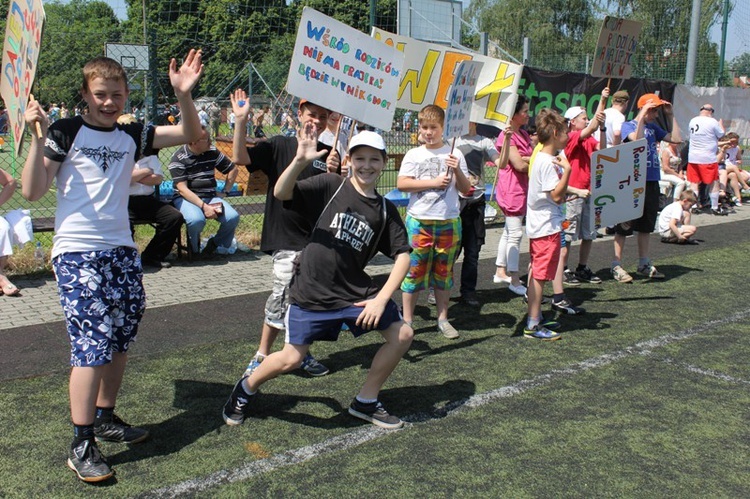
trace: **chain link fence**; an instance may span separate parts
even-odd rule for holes
[[[78,92],[81,82],[81,67],[89,58],[103,54],[107,44],[118,44],[117,58],[127,70],[131,92],[128,110],[145,123],[168,126],[180,120],[166,71],[170,57],[182,57],[193,46],[204,50],[205,74],[194,94],[196,106],[207,110],[216,147],[231,155],[231,109],[227,96],[234,88],[244,88],[251,97],[255,125],[247,130],[248,140],[255,140],[256,131],[268,137],[290,131],[284,124],[285,114],[297,115],[292,98],[283,91],[301,9],[305,4],[367,33],[372,19],[379,28],[395,32],[405,9],[413,9],[409,1],[385,0],[371,3],[358,0],[323,1],[255,0],[154,1],[129,5],[126,11],[113,12],[105,3],[74,0],[68,4],[49,4],[34,95],[47,106],[51,119],[87,112]],[[691,0],[661,0],[626,2],[591,2],[583,0],[474,0],[458,9],[457,2],[449,2],[453,11],[461,14],[450,33],[442,33],[456,46],[477,50],[487,45],[490,55],[547,70],[587,72],[603,16],[612,15],[643,20],[644,29],[633,76],[683,82]],[[243,167],[237,182],[237,195],[227,199],[243,217],[237,232],[238,241],[254,248],[259,242],[266,186],[261,175],[249,175]],[[396,110],[393,130],[383,133],[392,157],[380,183],[383,194],[395,188],[398,164],[404,152],[417,144],[415,112],[405,119],[405,110]],[[722,0],[703,0],[702,28],[699,43],[697,84],[712,85],[719,79],[719,48],[708,39],[708,28],[720,19]],[[34,219],[51,219],[55,214],[55,188],[39,202],[27,203],[18,192],[1,210],[30,209]],[[11,148],[6,126],[3,130],[4,147],[0,151],[0,166],[19,180],[25,154],[16,157]],[[166,174],[161,196],[170,197],[170,176],[166,167],[174,150],[164,150],[158,155]],[[137,240],[141,245],[150,238],[150,227],[138,227]],[[38,234],[45,248],[51,245],[51,232]],[[496,170],[488,167],[485,180],[491,184]],[[443,0],[435,0],[426,4],[444,8]],[[416,17],[430,18],[423,6]],[[210,220],[203,234],[216,231]],[[525,37],[530,50],[524,51]]]

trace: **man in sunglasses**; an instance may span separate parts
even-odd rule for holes
[[[687,179],[693,191],[697,193],[700,182],[708,186],[711,211],[714,215],[727,215],[726,210],[719,208],[719,175],[717,153],[718,155],[719,140],[725,133],[722,122],[716,120],[713,116],[715,109],[711,104],[704,104],[700,109],[699,115],[691,119],[689,124],[690,136],[687,171]]]

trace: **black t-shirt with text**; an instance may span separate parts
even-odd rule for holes
[[[309,242],[300,255],[290,286],[290,301],[308,310],[326,310],[343,308],[376,295],[379,289],[364,269],[370,259],[379,251],[391,258],[411,250],[403,222],[395,206],[385,199],[386,216],[383,220],[383,198],[379,194],[373,199],[360,194],[349,181],[336,174],[326,173],[296,183],[292,200],[284,204],[290,209],[305,217],[313,229]]]
[[[275,136],[270,139],[259,143],[253,147],[247,149],[251,162],[247,167],[249,173],[260,170],[268,176],[268,189],[265,206],[264,217],[261,239],[261,250],[269,254],[277,250],[289,250],[300,251],[308,241],[311,227],[302,215],[284,208],[283,203],[274,197],[273,192],[276,183],[281,174],[289,165],[296,155],[298,143],[296,137]],[[326,171],[326,155],[307,166],[299,176],[298,180],[308,178]],[[330,147],[318,142],[318,150],[330,151]]]

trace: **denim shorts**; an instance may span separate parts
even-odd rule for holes
[[[127,352],[130,342],[135,340],[139,324],[145,309],[146,299],[143,285],[141,259],[136,249],[128,247],[118,247],[113,249],[96,251],[63,253],[53,259],[53,265],[71,347],[70,365],[76,367],[88,367],[111,363],[113,352]]]

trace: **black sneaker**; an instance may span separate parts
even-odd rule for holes
[[[226,424],[231,426],[240,425],[244,422],[249,405],[252,396],[248,395],[242,386],[243,381],[249,376],[243,376],[236,384],[232,392],[223,409],[222,415]]]
[[[582,269],[575,271],[575,276],[579,281],[584,282],[588,282],[594,284],[599,284],[603,281],[598,276],[597,277],[587,265]]]
[[[558,302],[552,301],[552,309],[556,310],[563,313],[570,315],[580,315],[585,313],[585,309],[572,305],[570,301],[566,298]]]
[[[481,305],[479,301],[475,292],[466,292],[461,295],[460,301],[468,306],[473,307],[478,307]]]
[[[106,461],[102,456],[94,440],[84,440],[76,446],[70,449],[67,464],[69,468],[75,472],[79,479],[85,482],[98,482],[106,480],[112,477],[114,473],[111,469]]]
[[[717,208],[719,209],[711,209],[711,213],[716,216],[726,216],[728,215],[728,211],[722,207]]]
[[[348,410],[349,414],[356,417],[372,423],[380,427],[388,429],[394,429],[401,428],[404,424],[401,419],[388,413],[385,409],[381,402],[377,401],[369,404],[361,403],[355,398],[352,402]]]
[[[115,414],[113,414],[111,421],[105,422],[95,423],[94,430],[94,434],[97,441],[105,441],[131,444],[141,442],[145,440],[149,437],[149,432],[144,429],[132,426],[125,422]]]
[[[567,286],[575,287],[576,286],[580,286],[581,282],[577,278],[575,274],[571,270],[565,269],[563,276],[563,284]]]
[[[329,368],[328,368],[319,362],[309,353],[308,353],[303,360],[301,367],[305,372],[311,376],[315,377],[324,376],[330,372]]]

